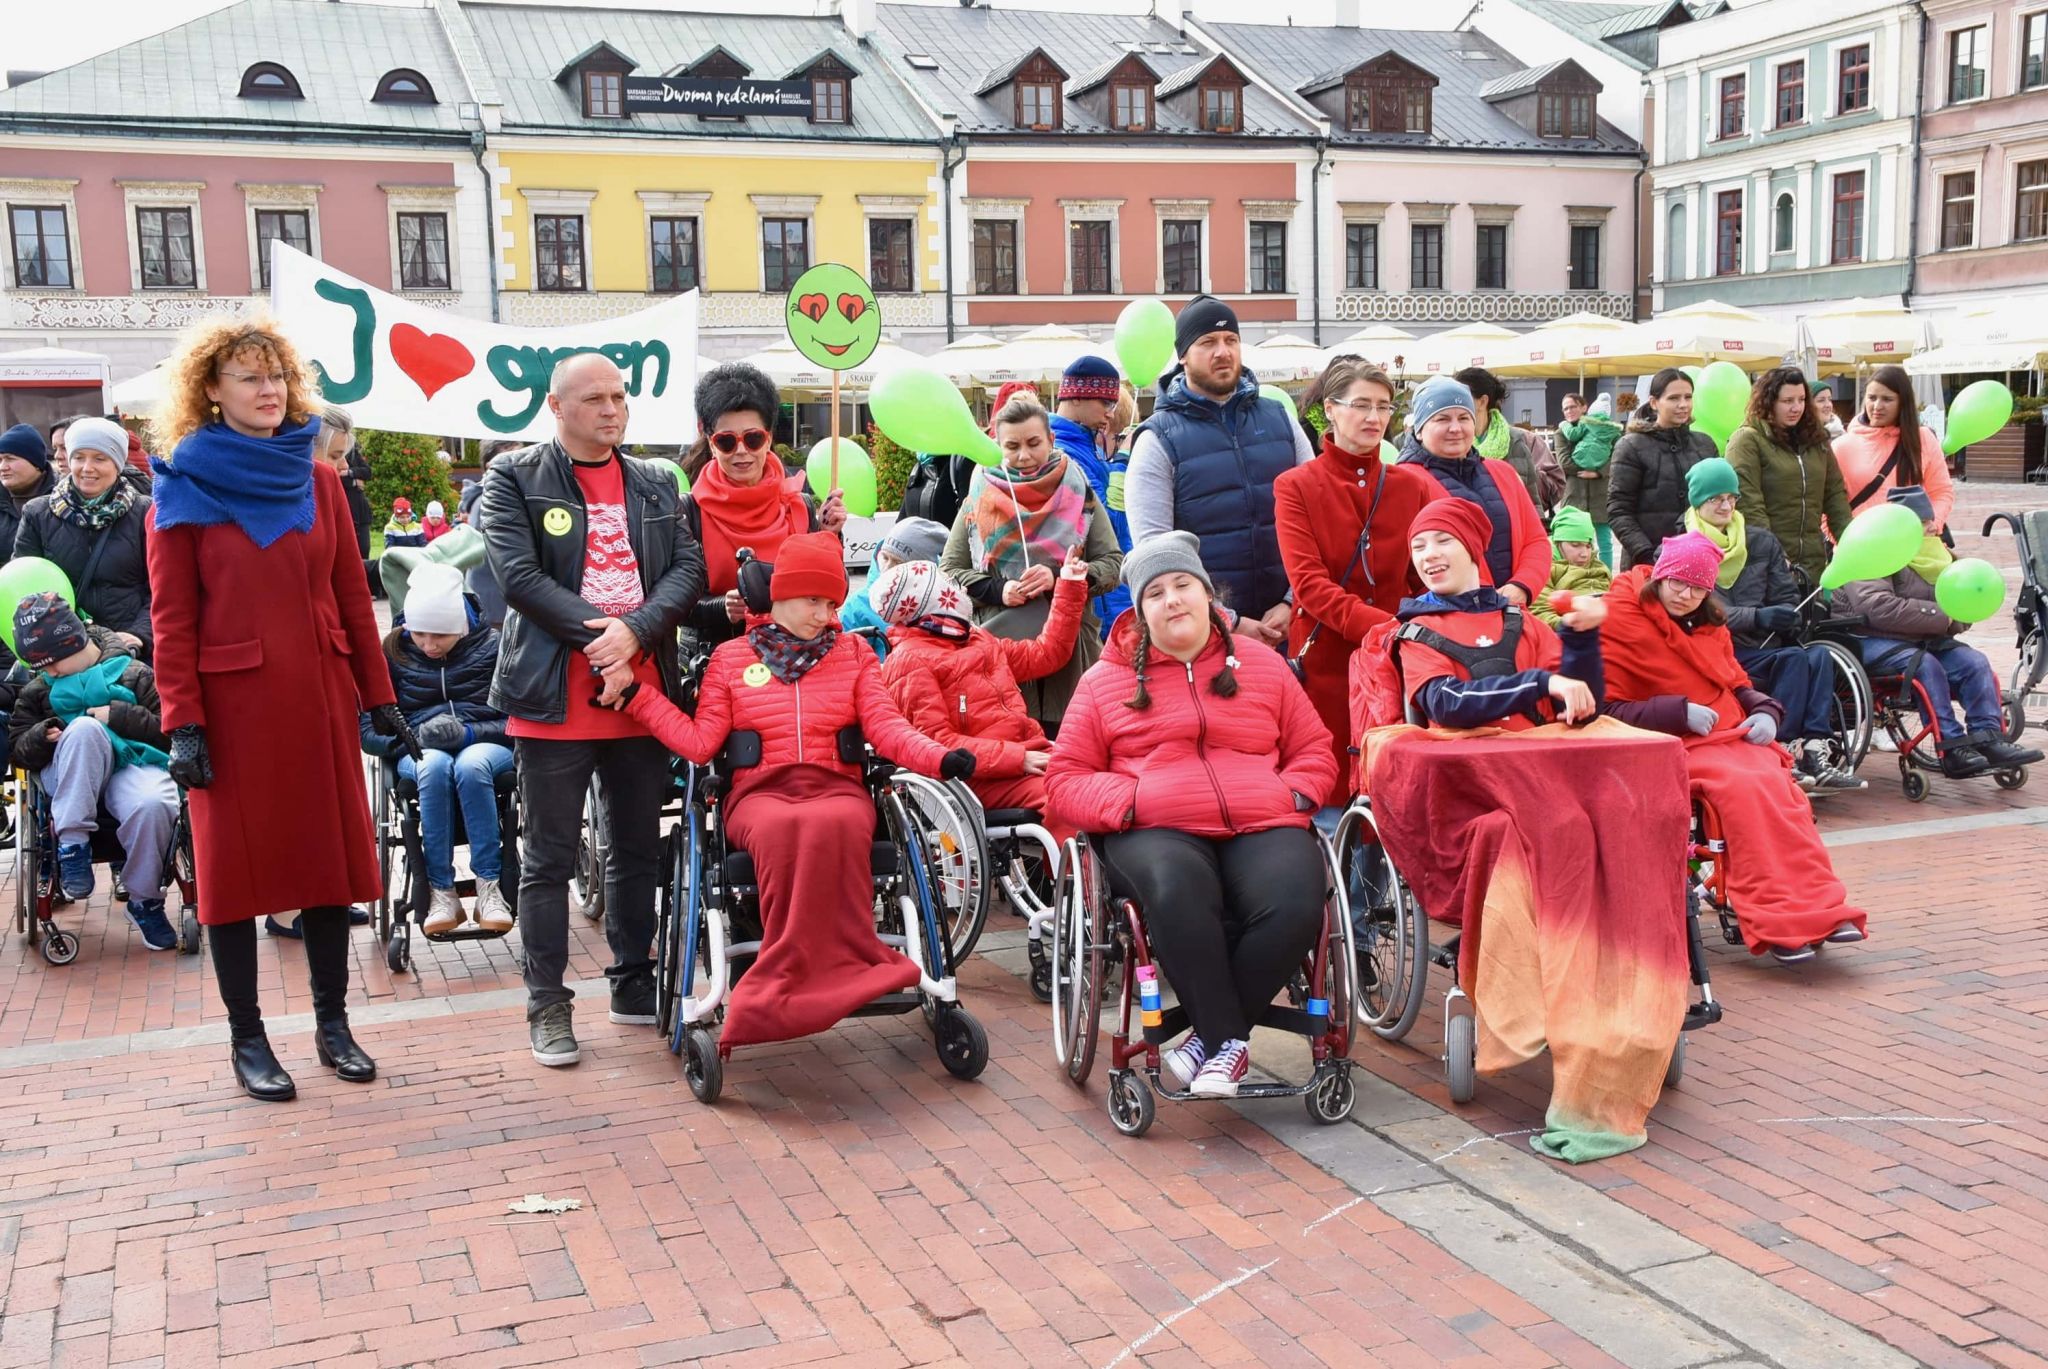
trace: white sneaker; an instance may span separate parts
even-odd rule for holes
[[[452,889],[433,888],[430,892],[429,911],[424,923],[424,931],[429,935],[443,935],[454,932],[465,922],[466,916],[459,895]]]
[[[1242,1040],[1230,1040],[1220,1047],[1216,1055],[1207,1059],[1197,1072],[1189,1090],[1195,1097],[1212,1098],[1235,1097],[1249,1067],[1248,1043]]]
[[[499,880],[478,879],[474,920],[486,930],[499,933],[509,932],[514,924],[514,918],[501,889]]]
[[[1192,1031],[1179,1043],[1161,1054],[1161,1073],[1165,1080],[1178,1092],[1187,1092],[1207,1056],[1198,1034]]]

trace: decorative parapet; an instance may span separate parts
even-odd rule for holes
[[[500,297],[504,320],[511,325],[548,327],[601,321],[646,309],[673,297],[641,292],[555,292],[507,291]],[[785,326],[785,295],[754,292],[704,292],[700,297],[699,322],[701,328],[758,328],[780,330]],[[877,297],[886,328],[936,326],[943,323],[943,297],[934,293],[884,294]]]
[[[0,316],[10,328],[84,330],[103,329],[128,331],[179,330],[220,315],[245,315],[268,307],[268,297],[172,295],[85,296],[61,292],[16,292],[0,294]],[[461,302],[455,294],[407,293],[402,297],[425,308],[450,311]]]
[[[1548,322],[1580,311],[1627,321],[1632,315],[1633,301],[1627,294],[1596,292],[1561,291],[1555,292],[1421,292],[1415,293],[1351,292],[1338,295],[1332,315],[1335,321],[1444,323],[1489,322]]]

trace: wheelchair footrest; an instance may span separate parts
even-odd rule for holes
[[[887,994],[860,1006],[848,1014],[849,1018],[857,1018],[899,1015],[919,1009],[922,997],[914,991]]]
[[[1691,1031],[1718,1023],[1723,1017],[1722,1005],[1717,1000],[1689,1004],[1681,1027],[1681,1031]]]
[[[486,929],[470,922],[453,931],[445,933],[429,933],[419,926],[416,933],[429,942],[444,943],[450,942],[503,940],[509,933]]]

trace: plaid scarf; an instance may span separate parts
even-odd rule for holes
[[[116,522],[130,510],[136,497],[134,487],[117,474],[113,484],[106,492],[95,498],[88,498],[78,491],[68,476],[59,480],[49,494],[49,505],[51,512],[66,522],[96,532]]]
[[[1037,563],[1057,569],[1071,547],[1085,543],[1088,481],[1078,465],[1060,453],[1029,479],[997,467],[977,466],[966,498],[970,556],[976,568],[1005,580],[1019,578],[1027,568]]]
[[[835,645],[839,634],[838,628],[828,627],[812,639],[804,640],[771,621],[752,626],[747,633],[748,641],[776,680],[793,686],[811,669],[825,659]]]

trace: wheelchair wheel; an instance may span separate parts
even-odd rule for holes
[[[1476,1084],[1476,1020],[1468,1013],[1452,1013],[1445,1020],[1445,1068],[1450,1099],[1455,1103],[1468,1103],[1474,1095]]]
[[[698,1101],[707,1104],[715,1103],[722,1090],[723,1068],[716,1041],[707,1029],[693,1027],[684,1034],[683,1068],[685,1080]]]
[[[1995,784],[2001,789],[2010,791],[2022,788],[2027,782],[2028,772],[2025,766],[1995,771],[1993,775]]]
[[[661,838],[664,877],[657,896],[655,939],[656,1030],[675,1050],[674,1028],[679,997],[676,981],[680,965],[680,924],[684,897],[680,886],[683,875],[677,870],[681,859],[677,849],[683,845],[691,817],[686,809],[684,821]]]
[[[1144,1135],[1153,1123],[1156,1113],[1156,1103],[1152,1092],[1144,1076],[1136,1070],[1125,1069],[1114,1072],[1110,1077],[1107,1099],[1107,1111],[1112,1124],[1120,1134],[1135,1138]]]
[[[79,952],[79,937],[53,924],[47,928],[41,946],[41,952],[46,962],[53,966],[68,965],[76,959]]]
[[[17,772],[15,779],[14,808],[16,853],[15,868],[16,901],[14,922],[16,931],[34,944],[35,936],[37,891],[40,875],[38,868],[38,835],[29,794],[31,782],[25,774]]]
[[[1341,1031],[1348,1042],[1359,1015],[1359,969],[1349,895],[1334,845],[1319,834],[1316,842],[1324,861],[1328,888],[1325,907],[1326,963],[1324,989],[1332,1029]]]
[[[1072,1083],[1084,1088],[1095,1056],[1104,989],[1103,968],[1106,928],[1106,898],[1091,846],[1081,841],[1069,841],[1060,882],[1060,902],[1053,925],[1052,968],[1053,1045],[1055,1057]]]
[[[1817,641],[1828,653],[1834,671],[1834,688],[1830,706],[1830,735],[1825,741],[1826,763],[1840,774],[1852,774],[1862,763],[1869,751],[1876,712],[1875,694],[1868,675],[1854,649],[1827,637]]]
[[[2008,741],[2018,744],[2027,724],[2025,709],[2027,695],[2039,686],[2043,670],[2048,667],[2043,658],[2043,636],[2039,630],[2026,634],[2020,645],[2018,658],[2009,678],[2009,687],[2005,693],[2005,733]]]
[[[1356,1102],[1356,1090],[1351,1078],[1350,1066],[1346,1063],[1336,1063],[1325,1067],[1303,1099],[1309,1116],[1317,1124],[1331,1125],[1342,1121],[1349,1116]]]
[[[971,1016],[956,1005],[940,1011],[934,1026],[934,1037],[940,1061],[949,1073],[960,1080],[974,1080],[984,1071],[990,1055],[986,1030]]]
[[[1906,799],[1911,802],[1918,803],[1924,801],[1930,793],[1930,782],[1925,774],[1911,765],[1903,756],[1900,761],[1902,790]]]
[[[1367,806],[1358,802],[1344,814],[1334,844],[1336,870],[1345,881],[1351,917],[1357,1019],[1385,1040],[1400,1040],[1410,1031],[1420,1012],[1426,988],[1429,962],[1429,931],[1426,917],[1392,864]]]
[[[952,962],[956,969],[973,950],[984,928],[991,899],[989,863],[980,803],[970,788],[960,781],[941,782],[900,771],[893,779],[902,786],[906,806],[923,836],[928,876],[952,950]]]
[[[187,907],[182,914],[178,947],[180,953],[184,955],[196,955],[201,947],[201,932],[196,910]]]
[[[392,894],[392,851],[398,840],[398,823],[389,772],[383,763],[371,761],[371,809],[378,854],[379,890],[373,909],[373,924],[376,936],[388,945],[392,942],[395,924],[403,914],[395,910]]]
[[[572,873],[570,892],[586,918],[593,922],[601,920],[604,912],[605,887],[609,858],[610,834],[597,780],[593,777],[587,790],[576,860]]]
[[[1681,1032],[1676,1041],[1665,1073],[1664,1088],[1668,1090],[1677,1088],[1683,1079],[1687,1052],[1687,1043],[1685,1034]]]
[[[399,927],[393,930],[385,945],[385,957],[388,970],[393,974],[404,974],[410,967],[409,932],[407,928]]]

